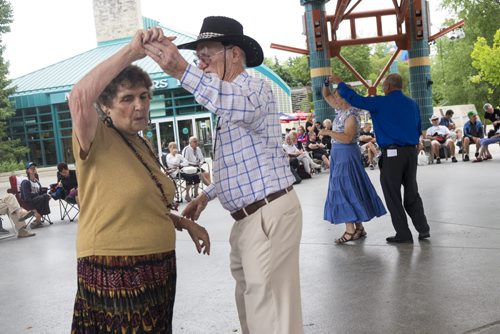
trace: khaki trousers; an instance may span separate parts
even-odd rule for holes
[[[7,214],[12,221],[13,221],[15,225],[17,230],[25,226],[25,222],[20,222],[17,216],[17,215],[13,213],[20,209],[19,203],[14,195],[8,193],[2,198],[0,198],[0,215],[2,215]]]
[[[236,282],[235,294],[238,313],[243,334],[303,334],[299,272],[299,250],[302,228],[302,210],[296,194],[294,190],[264,206],[252,215],[234,223],[230,237],[231,250],[230,259],[231,272]]]

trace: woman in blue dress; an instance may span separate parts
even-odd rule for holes
[[[367,236],[362,223],[368,221],[375,217],[380,217],[386,213],[383,203],[377,194],[364,168],[358,142],[360,127],[359,110],[353,107],[348,103],[336,92],[330,92],[328,78],[323,88],[323,95],[328,104],[336,110],[336,116],[331,130],[323,129],[320,134],[332,136],[332,151],[330,157],[330,171],[328,192],[324,210],[324,219],[334,224],[345,224],[345,233],[335,241],[338,245]]]

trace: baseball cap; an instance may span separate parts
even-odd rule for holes
[[[430,122],[431,121],[439,119],[439,116],[438,115],[434,115],[430,118]]]
[[[35,166],[37,165],[33,162],[27,162],[26,167],[26,169],[28,169],[32,167],[33,166],[37,167]]]
[[[468,117],[473,117],[471,116],[477,115],[477,112],[473,111],[469,111],[467,114]]]

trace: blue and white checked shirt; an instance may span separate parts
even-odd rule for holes
[[[231,212],[236,211],[275,192],[292,185],[295,179],[291,173],[288,159],[283,151],[281,143],[281,128],[271,87],[264,80],[248,76],[246,71],[237,76],[231,83],[220,80],[215,74],[206,74],[196,67],[189,64],[181,80],[182,86],[194,95],[196,101],[215,114],[218,118],[214,152],[213,174],[214,182],[203,190],[210,199],[218,197],[223,207]]]

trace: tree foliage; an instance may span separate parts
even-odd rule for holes
[[[439,105],[474,104],[481,114],[483,102],[490,101],[495,104],[500,96],[498,85],[494,87],[485,81],[480,81],[474,84],[470,81],[480,73],[472,64],[471,54],[478,37],[483,37],[487,45],[492,45],[495,33],[499,28],[500,6],[497,0],[442,0],[442,7],[447,8],[453,12],[457,19],[451,19],[446,21],[445,27],[461,18],[465,21],[464,32],[464,38],[457,40],[451,40],[444,37],[437,40],[436,47],[437,55],[433,58],[432,77],[434,82],[433,91],[434,103]]]
[[[6,130],[6,120],[14,114],[12,107],[8,98],[8,96],[14,93],[14,88],[7,88],[11,81],[7,79],[8,71],[8,64],[4,59],[3,55],[5,48],[2,42],[2,35],[10,31],[10,25],[12,21],[12,9],[10,3],[4,0],[0,0],[0,163],[0,171],[6,171],[5,169],[9,166],[17,166],[20,159],[21,160],[28,151],[27,147],[20,146],[19,140],[11,140],[7,137]]]
[[[494,90],[495,88],[500,86],[500,29],[498,29],[494,37],[493,45],[491,48],[484,37],[479,37],[474,46],[474,48],[471,54],[472,62],[473,67],[478,70],[478,74],[470,79],[477,84],[483,82],[487,83],[490,87],[489,89]]]

